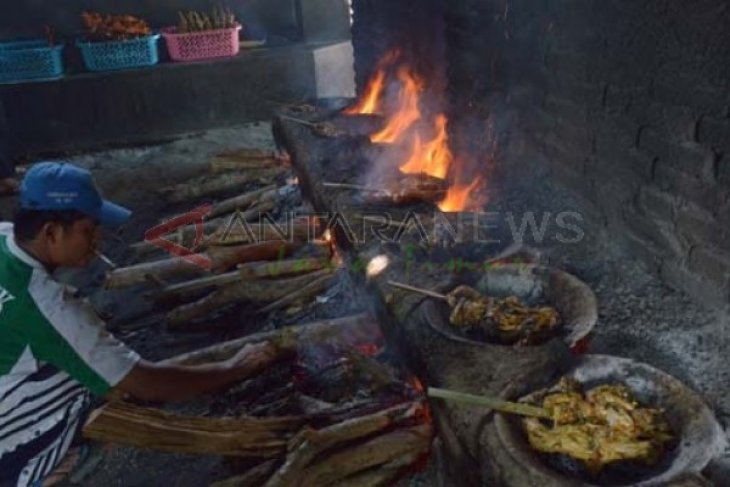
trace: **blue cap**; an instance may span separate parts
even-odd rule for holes
[[[130,218],[132,212],[128,209],[113,203],[102,198],[90,172],[84,168],[68,163],[44,162],[33,165],[26,174],[22,182],[20,190],[20,207],[24,209],[57,211],[62,210],[76,210],[94,219],[103,225],[116,226],[123,224]]]

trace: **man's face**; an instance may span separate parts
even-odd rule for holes
[[[48,250],[51,258],[56,266],[67,267],[86,267],[96,256],[96,251],[101,235],[100,226],[90,218],[83,218],[66,227],[58,223],[50,224],[47,234]]]

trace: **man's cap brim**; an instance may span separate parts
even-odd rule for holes
[[[127,222],[130,218],[132,214],[132,211],[124,207],[111,202],[107,200],[104,200],[101,206],[94,216],[101,225],[108,226],[119,226]]]

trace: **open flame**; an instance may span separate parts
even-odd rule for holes
[[[478,177],[471,184],[455,184],[449,187],[445,199],[438,203],[439,209],[444,212],[456,212],[463,211],[469,208],[471,195],[481,184],[482,178]]]
[[[374,114],[380,112],[380,102],[385,85],[386,74],[384,70],[378,70],[375,74],[369,81],[365,90],[365,95],[354,105],[344,110],[344,113],[349,115],[362,114]]]
[[[419,95],[421,88],[421,83],[415,75],[402,66],[398,71],[398,78],[402,85],[398,97],[398,109],[389,119],[385,127],[380,131],[374,134],[370,138],[371,142],[376,143],[393,143],[399,141],[406,131],[417,121],[421,118],[421,112],[419,106]]]
[[[400,56],[401,52],[397,49],[393,49],[386,54],[376,65],[375,72],[368,81],[363,96],[355,104],[347,108],[342,112],[348,115],[365,114],[374,114],[382,112],[382,98],[386,85],[387,71],[395,62]]]
[[[398,85],[397,100],[394,111],[387,116],[385,126],[378,132],[370,136],[371,143],[392,144],[401,148],[410,148],[402,161],[397,161],[400,172],[404,174],[423,174],[442,179],[451,178],[454,183],[449,189],[445,198],[438,205],[442,211],[455,212],[477,207],[479,202],[474,199],[475,192],[485,182],[482,177],[466,184],[461,177],[453,178],[455,171],[464,170],[460,165],[464,162],[454,158],[449,142],[447,130],[448,118],[442,113],[432,115],[421,111],[420,99],[424,84],[417,74],[402,63],[395,69]],[[388,104],[384,102],[384,95],[389,86],[389,78],[393,72],[392,67],[401,59],[400,50],[392,50],[381,59],[367,85],[365,92],[358,102],[343,113],[350,114],[368,114],[384,112]]]
[[[409,159],[400,167],[400,171],[406,174],[419,174],[424,173],[443,180],[447,177],[453,157],[448,142],[448,138],[446,129],[447,123],[447,119],[445,115],[439,114],[435,120],[436,132],[436,136],[430,141],[423,144],[418,133],[414,137],[413,149]]]

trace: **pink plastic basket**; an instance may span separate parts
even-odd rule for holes
[[[184,33],[177,33],[177,27],[164,28],[161,32],[165,40],[170,57],[174,61],[192,61],[215,58],[235,56],[240,50],[239,33],[241,26],[200,32]]]

